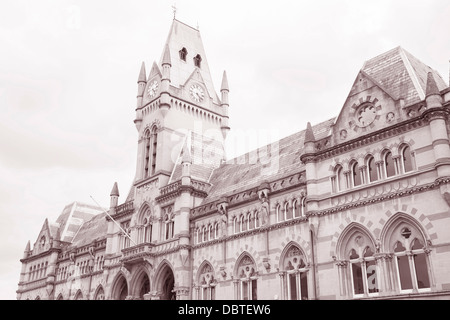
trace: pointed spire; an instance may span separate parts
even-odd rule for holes
[[[138,82],[146,82],[146,75],[145,64],[143,61],[142,63],[138,79]]]
[[[309,123],[308,121],[307,126],[307,130],[306,128],[304,143],[311,142],[315,142],[315,137],[312,128],[310,121]]]
[[[28,240],[26,247],[24,251],[23,259],[25,259],[30,255],[28,254],[32,251],[31,250],[30,240]]]
[[[222,82],[221,87],[221,91],[225,90],[229,91],[228,81],[227,78],[226,71],[224,71],[223,74]]]
[[[433,76],[432,72],[428,72],[427,78],[426,91],[426,97],[427,97],[431,95],[439,95],[440,93],[435,80]]]
[[[190,151],[188,147],[187,140],[183,147],[182,154],[182,163],[192,163],[192,159]]]
[[[166,44],[163,57],[162,64],[163,65],[167,64],[171,66],[171,59],[170,52],[168,44]]]
[[[111,191],[110,197],[111,196],[119,196],[119,194],[117,182],[115,182]]]

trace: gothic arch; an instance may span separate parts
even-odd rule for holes
[[[129,288],[130,294],[134,297],[138,297],[142,299],[143,299],[143,295],[149,293],[151,290],[151,283],[150,279],[151,277],[150,273],[147,268],[143,265],[141,265],[134,271],[132,276],[130,280],[130,290]]]
[[[374,222],[366,217],[362,215],[358,217],[354,214],[347,213],[347,217],[345,219],[346,224],[343,223],[338,226],[338,230],[333,234],[330,246],[330,257],[336,257],[337,253],[337,244],[341,236],[341,235],[348,226],[353,223],[357,223],[357,225],[363,226],[364,230],[370,234],[375,236],[376,239],[378,236],[376,230],[374,227]],[[374,237],[372,236],[372,240]]]
[[[347,247],[351,239],[358,236],[362,236],[366,243],[363,244],[366,246],[370,246],[375,249],[376,243],[374,238],[371,233],[366,227],[361,224],[356,222],[352,222],[342,231],[338,240],[336,247],[336,253],[339,259],[345,260],[348,252]]]
[[[215,274],[215,270],[212,264],[208,260],[204,260],[199,267],[196,272],[196,276],[195,281],[196,282],[200,285],[202,284],[203,280],[201,278],[203,274],[206,274],[206,279],[204,279],[207,284],[209,284],[208,280],[209,281],[211,282],[215,280],[216,276]],[[206,273],[202,272],[206,270]]]
[[[160,296],[160,299],[165,300],[175,300],[176,298],[175,294],[172,291],[175,284],[175,276],[173,271],[174,269],[170,262],[164,259],[159,265],[155,273],[154,278],[152,283],[154,284],[154,288]]]
[[[56,300],[64,300],[62,293],[58,293],[60,294],[58,295]]]
[[[129,290],[129,286],[127,278],[125,274],[121,271],[119,271],[116,275],[112,285],[111,292],[110,296],[112,300],[125,300],[128,295]]]
[[[74,296],[74,300],[84,300],[83,294],[81,290],[82,289],[78,289],[75,295]]]
[[[253,272],[257,273],[259,268],[258,267],[255,260],[249,252],[245,251],[240,254],[240,255],[236,261],[234,266],[233,275],[237,278],[239,278],[241,273],[240,274],[240,270],[243,266],[243,264],[253,265]],[[252,273],[252,269],[248,269],[250,270],[247,270],[246,274],[248,274]]]
[[[94,300],[105,300],[105,293],[104,289],[102,285],[98,285],[94,293]]]
[[[394,231],[398,229],[402,225],[406,225],[410,226],[415,229],[419,233],[417,236],[422,238],[422,240],[427,241],[431,241],[429,236],[425,229],[420,222],[419,222],[413,217],[401,212],[398,212],[391,217],[385,224],[380,234],[381,244],[382,242],[382,248],[384,252],[390,252],[390,242]]]
[[[286,256],[290,250],[294,247],[295,247],[299,249],[301,254],[304,258],[306,264],[308,264],[309,258],[309,257],[300,245],[295,241],[291,241],[285,245],[283,251],[282,251],[278,260],[278,265],[280,269],[281,269],[283,265],[283,261],[285,260]]]

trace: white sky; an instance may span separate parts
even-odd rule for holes
[[[91,195],[104,207],[109,206],[109,196],[113,183],[117,180],[122,203],[134,178],[137,147],[137,132],[134,125],[138,72],[143,60],[149,72],[153,60],[158,62],[172,21],[172,1],[76,1],[62,0],[18,1],[1,2],[0,7],[0,210],[1,222],[0,299],[15,299],[21,265],[19,261],[28,240],[34,243],[45,219],[54,222],[66,204],[76,201],[92,204]],[[364,61],[400,45],[420,60],[437,70],[447,82],[450,56],[450,4],[449,0],[367,1],[358,0],[274,1],[183,1],[177,0],[177,19],[194,27],[199,26],[216,90],[220,89],[223,70],[227,71],[230,93],[230,141],[243,133],[259,137],[250,148],[267,143],[304,129],[308,120],[314,124],[338,115],[353,82]],[[230,154],[239,154],[247,150],[232,148]]]

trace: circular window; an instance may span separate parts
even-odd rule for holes
[[[356,119],[359,127],[365,127],[371,124],[375,119],[377,115],[376,109],[375,108],[373,104],[365,104],[361,106],[360,106],[356,113]]]

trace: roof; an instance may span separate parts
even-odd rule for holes
[[[83,223],[83,224],[79,229],[72,241],[71,246],[76,247],[80,247],[88,244],[93,242],[98,239],[105,237],[107,232],[107,222],[105,218],[106,213],[101,213],[96,215],[89,220]]]
[[[77,202],[75,202],[66,206],[61,214],[57,219],[55,224],[50,225],[50,230],[52,235],[58,233],[58,235],[55,239],[67,242],[72,242],[73,238],[79,231],[85,222],[90,220],[96,215],[102,212],[103,210],[95,206]]]
[[[164,58],[166,55],[166,46],[168,46],[171,59],[171,64],[170,75],[171,85],[180,88],[191,76],[196,69],[193,59],[198,53],[202,58],[200,71],[201,76],[204,81],[210,95],[215,103],[219,104],[220,102],[214,87],[206,57],[205,51],[203,45],[199,30],[196,29],[175,19],[173,20],[160,61],[159,65],[162,71],[162,65]],[[179,58],[179,52],[184,47],[187,51],[187,57],[186,61],[182,61]]]
[[[304,149],[304,142],[306,130],[303,130],[273,143],[228,161],[213,171],[212,175],[208,182],[213,185],[203,203],[211,202],[228,195],[258,186],[264,181],[269,180],[275,180],[303,170],[305,166],[301,163],[300,158]],[[333,118],[311,127],[316,139],[319,140],[329,135],[332,124],[333,125],[335,118]]]
[[[437,71],[427,66],[401,47],[397,47],[393,49],[375,57],[365,62],[361,70],[370,76],[380,87],[385,89],[397,100],[403,98],[406,106],[422,101],[425,97],[427,79],[427,75],[430,71],[433,75],[439,90],[445,89],[447,85]]]
[[[193,132],[190,132],[187,136],[179,155],[171,175],[170,183],[181,179],[182,171],[182,167],[181,163],[184,156],[186,156],[182,153],[188,150],[191,162],[190,171],[192,180],[193,179],[207,182],[209,179],[214,169],[218,167],[222,161],[224,153],[224,149],[222,143],[215,140]]]

